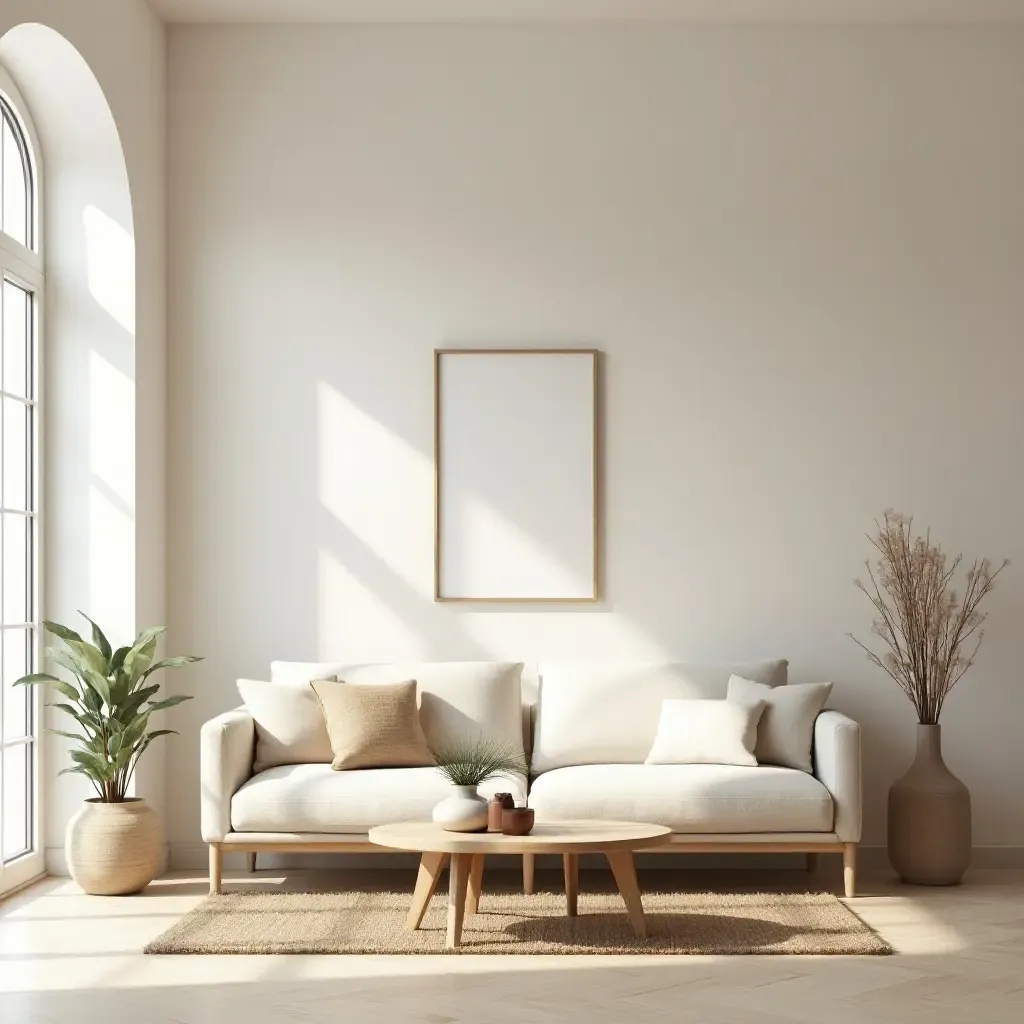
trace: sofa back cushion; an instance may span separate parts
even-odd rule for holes
[[[726,666],[697,666],[674,663],[540,663],[540,693],[530,772],[535,775],[557,768],[574,765],[623,763],[642,764],[648,756],[657,732],[663,701],[670,699],[725,699],[730,676],[734,674],[772,687],[787,683],[788,662],[783,659]]]
[[[521,663],[459,662],[415,662],[380,664],[272,662],[271,677],[275,683],[287,684],[317,678],[334,677],[348,684],[395,684],[415,680],[418,684],[421,724],[428,743],[433,748],[467,737],[482,735],[510,746],[525,758],[522,725]]]

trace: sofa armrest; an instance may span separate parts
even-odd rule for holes
[[[231,831],[231,799],[244,782],[251,777],[254,754],[254,721],[246,709],[242,707],[222,714],[203,724],[201,731],[200,753],[201,769],[201,831],[205,842],[221,842]]]
[[[843,842],[855,843],[860,840],[862,824],[862,792],[860,726],[856,722],[836,710],[827,710],[820,713],[815,721],[813,759],[815,776],[832,795],[834,807],[834,831]]]

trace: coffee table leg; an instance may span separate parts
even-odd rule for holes
[[[436,889],[439,878],[450,856],[445,853],[424,852],[421,857],[411,908],[407,917],[406,925],[409,930],[418,930],[431,899]]]
[[[632,854],[627,850],[606,853],[615,880],[624,901],[629,919],[637,937],[646,937],[646,924]]]
[[[523,890],[525,895],[532,895],[535,891],[535,855],[531,853],[524,853],[522,856],[523,878]]]
[[[472,854],[452,854],[449,872],[450,879],[447,924],[446,946],[450,948],[459,947],[461,941]]]
[[[482,882],[485,860],[485,855],[481,854],[472,855],[472,861],[469,876],[466,914],[475,914],[479,912],[479,904],[482,893]]]
[[[579,854],[565,853],[563,857],[563,868],[565,885],[567,916],[572,917],[577,916],[578,878],[579,860]]]

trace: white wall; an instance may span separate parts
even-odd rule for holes
[[[71,624],[80,607],[102,622],[115,642],[126,642],[142,627],[161,621],[164,613],[165,343],[164,29],[143,0],[6,0],[0,11],[0,60],[20,87],[38,130],[42,152],[46,278],[42,396],[44,428],[43,615]],[[92,790],[81,778],[55,776],[67,761],[64,741],[48,735],[43,771],[44,842],[48,869],[62,871],[64,825]],[[164,803],[164,751],[155,745],[136,775],[136,791],[161,809]]]
[[[695,660],[788,655],[795,680],[834,679],[836,703],[864,723],[868,843],[883,841],[885,790],[912,756],[912,708],[843,634],[869,631],[869,607],[854,588],[872,518],[889,505],[919,515],[953,550],[1020,558],[1024,488],[1019,471],[1024,363],[1024,34],[1019,29],[623,27],[172,28],[169,39],[170,341],[169,612],[177,647],[208,657],[190,677],[197,700],[178,709],[169,836],[186,860],[198,838],[198,724],[235,703],[234,677],[266,674],[270,658],[677,657]],[[604,602],[576,609],[454,607],[432,603],[432,348],[468,344],[592,345],[604,351]],[[1024,846],[1023,585],[1015,567],[991,600],[990,638],[973,675],[950,701],[945,722],[948,761],[973,789],[977,844]]]

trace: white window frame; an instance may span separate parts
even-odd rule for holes
[[[30,185],[31,216],[30,249],[0,229],[0,288],[5,278],[31,293],[33,337],[31,371],[32,388],[26,404],[31,410],[31,503],[26,517],[32,521],[32,547],[33,563],[31,567],[29,621],[33,631],[30,672],[43,669],[42,604],[42,529],[43,515],[42,474],[42,407],[44,300],[44,268],[42,218],[42,182],[39,141],[23,98],[8,73],[0,66],[0,95],[17,120],[27,144],[31,178]],[[32,747],[29,851],[5,864],[0,852],[0,897],[26,884],[44,873],[43,740],[45,702],[43,688],[36,686],[29,690],[32,725],[30,738],[26,740]],[[3,707],[0,701],[0,752],[4,749],[2,725]],[[0,787],[0,819],[2,823],[3,791]]]

